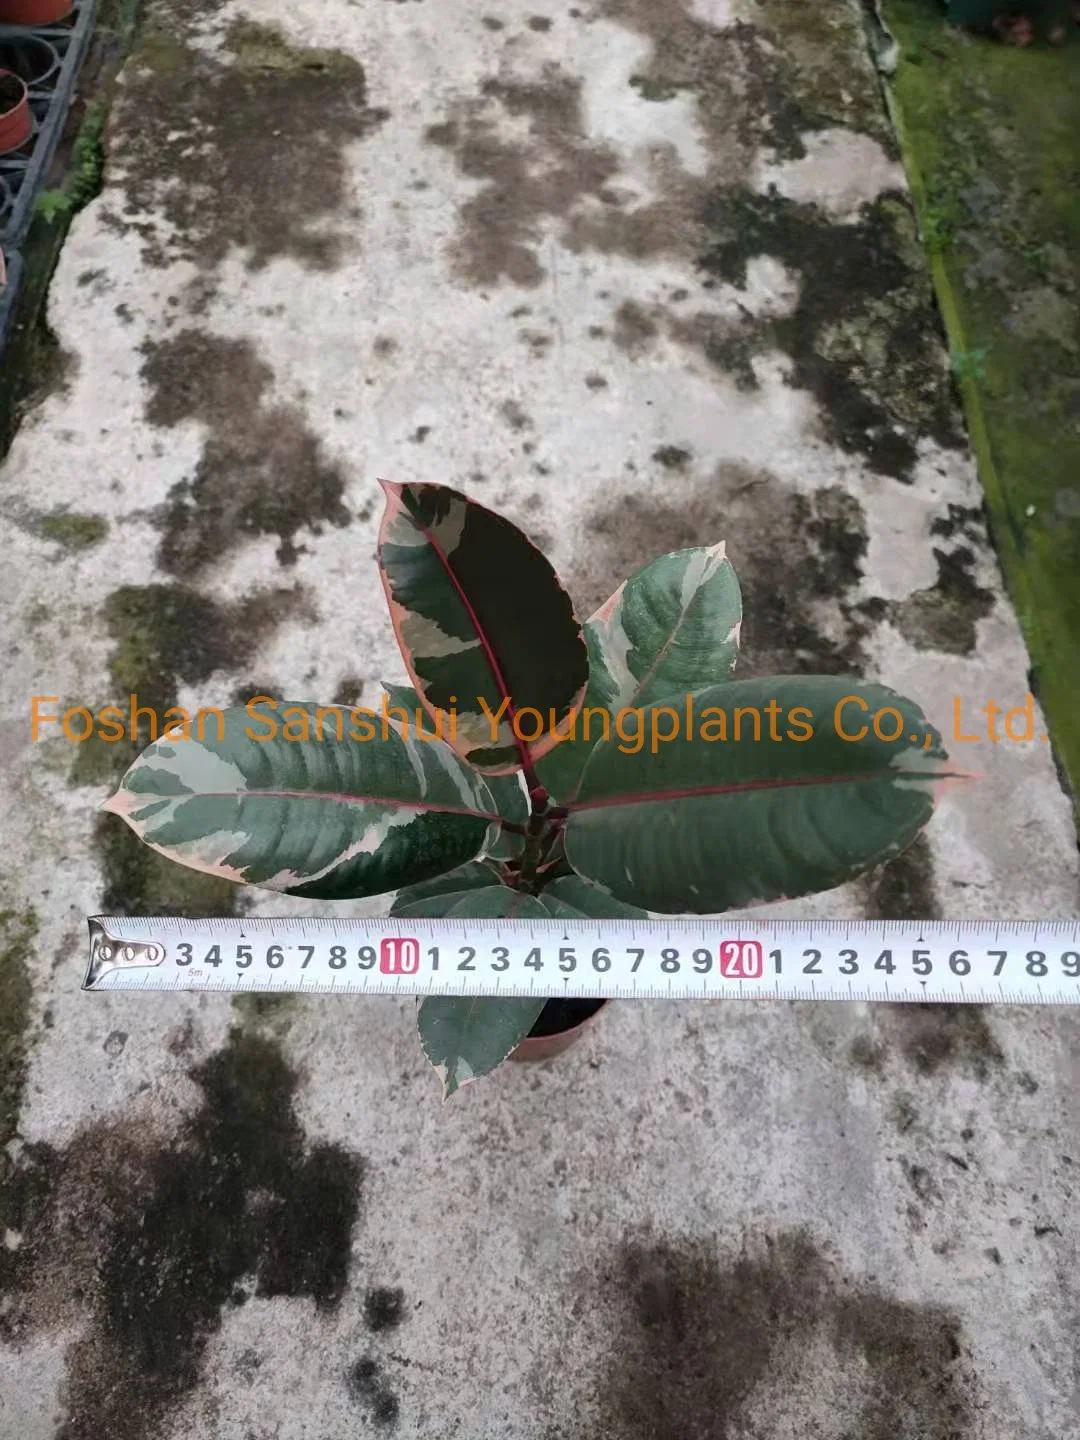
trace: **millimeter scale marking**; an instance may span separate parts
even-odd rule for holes
[[[90,991],[181,991],[403,996],[516,996],[627,1000],[751,999],[849,1002],[1080,1005],[1080,920],[962,922],[696,919],[550,920],[286,917],[199,919],[101,916],[89,919],[90,957],[83,988]]]

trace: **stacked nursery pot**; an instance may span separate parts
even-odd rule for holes
[[[0,0],[0,24],[13,24],[31,26],[42,26],[52,24],[66,17],[73,8],[73,0]]]
[[[34,126],[27,86],[24,80],[10,70],[0,69],[0,154],[20,149],[31,139]],[[65,17],[73,9],[72,0],[0,0],[0,23],[36,27],[51,24]]]
[[[21,78],[9,70],[0,70],[0,154],[19,149],[30,139],[33,132],[33,117],[30,109],[27,86]]]

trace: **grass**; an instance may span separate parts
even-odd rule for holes
[[[60,215],[72,216],[97,195],[101,188],[105,164],[104,133],[109,109],[104,101],[98,101],[87,106],[72,148],[71,167],[62,188],[44,190],[37,198],[37,212],[50,222]]]
[[[914,192],[994,536],[1032,662],[1034,682],[1074,795],[1080,793],[1080,519],[1080,85],[1080,29],[1066,46],[1017,50],[946,27],[937,0],[885,0],[884,14],[901,47],[901,61],[891,84],[890,101]]]

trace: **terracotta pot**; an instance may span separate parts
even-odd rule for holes
[[[12,80],[18,85],[21,97],[16,103],[8,105],[0,114],[0,154],[19,149],[29,140],[33,132],[33,117],[29,105],[27,88],[24,82],[10,71],[0,70],[0,85]]]
[[[594,1013],[568,1028],[546,1035],[529,1035],[510,1055],[508,1059],[519,1062],[530,1062],[550,1059],[562,1053],[576,1043],[585,1031],[599,1016],[607,1002],[603,1001]]]
[[[0,23],[33,26],[43,26],[55,23],[69,15],[73,8],[73,0],[0,0]]]

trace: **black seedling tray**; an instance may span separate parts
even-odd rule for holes
[[[95,18],[97,0],[77,0],[72,14],[58,24],[42,27],[0,25],[0,69],[12,70],[27,83],[34,124],[33,134],[23,148],[0,156],[0,248],[4,251],[10,273],[13,257],[10,252],[22,245],[33,216],[36,198],[54,157],[71,101],[76,74],[85,54]]]
[[[20,253],[14,252],[5,255],[7,283],[0,293],[0,349],[5,342],[22,276],[23,262]]]

